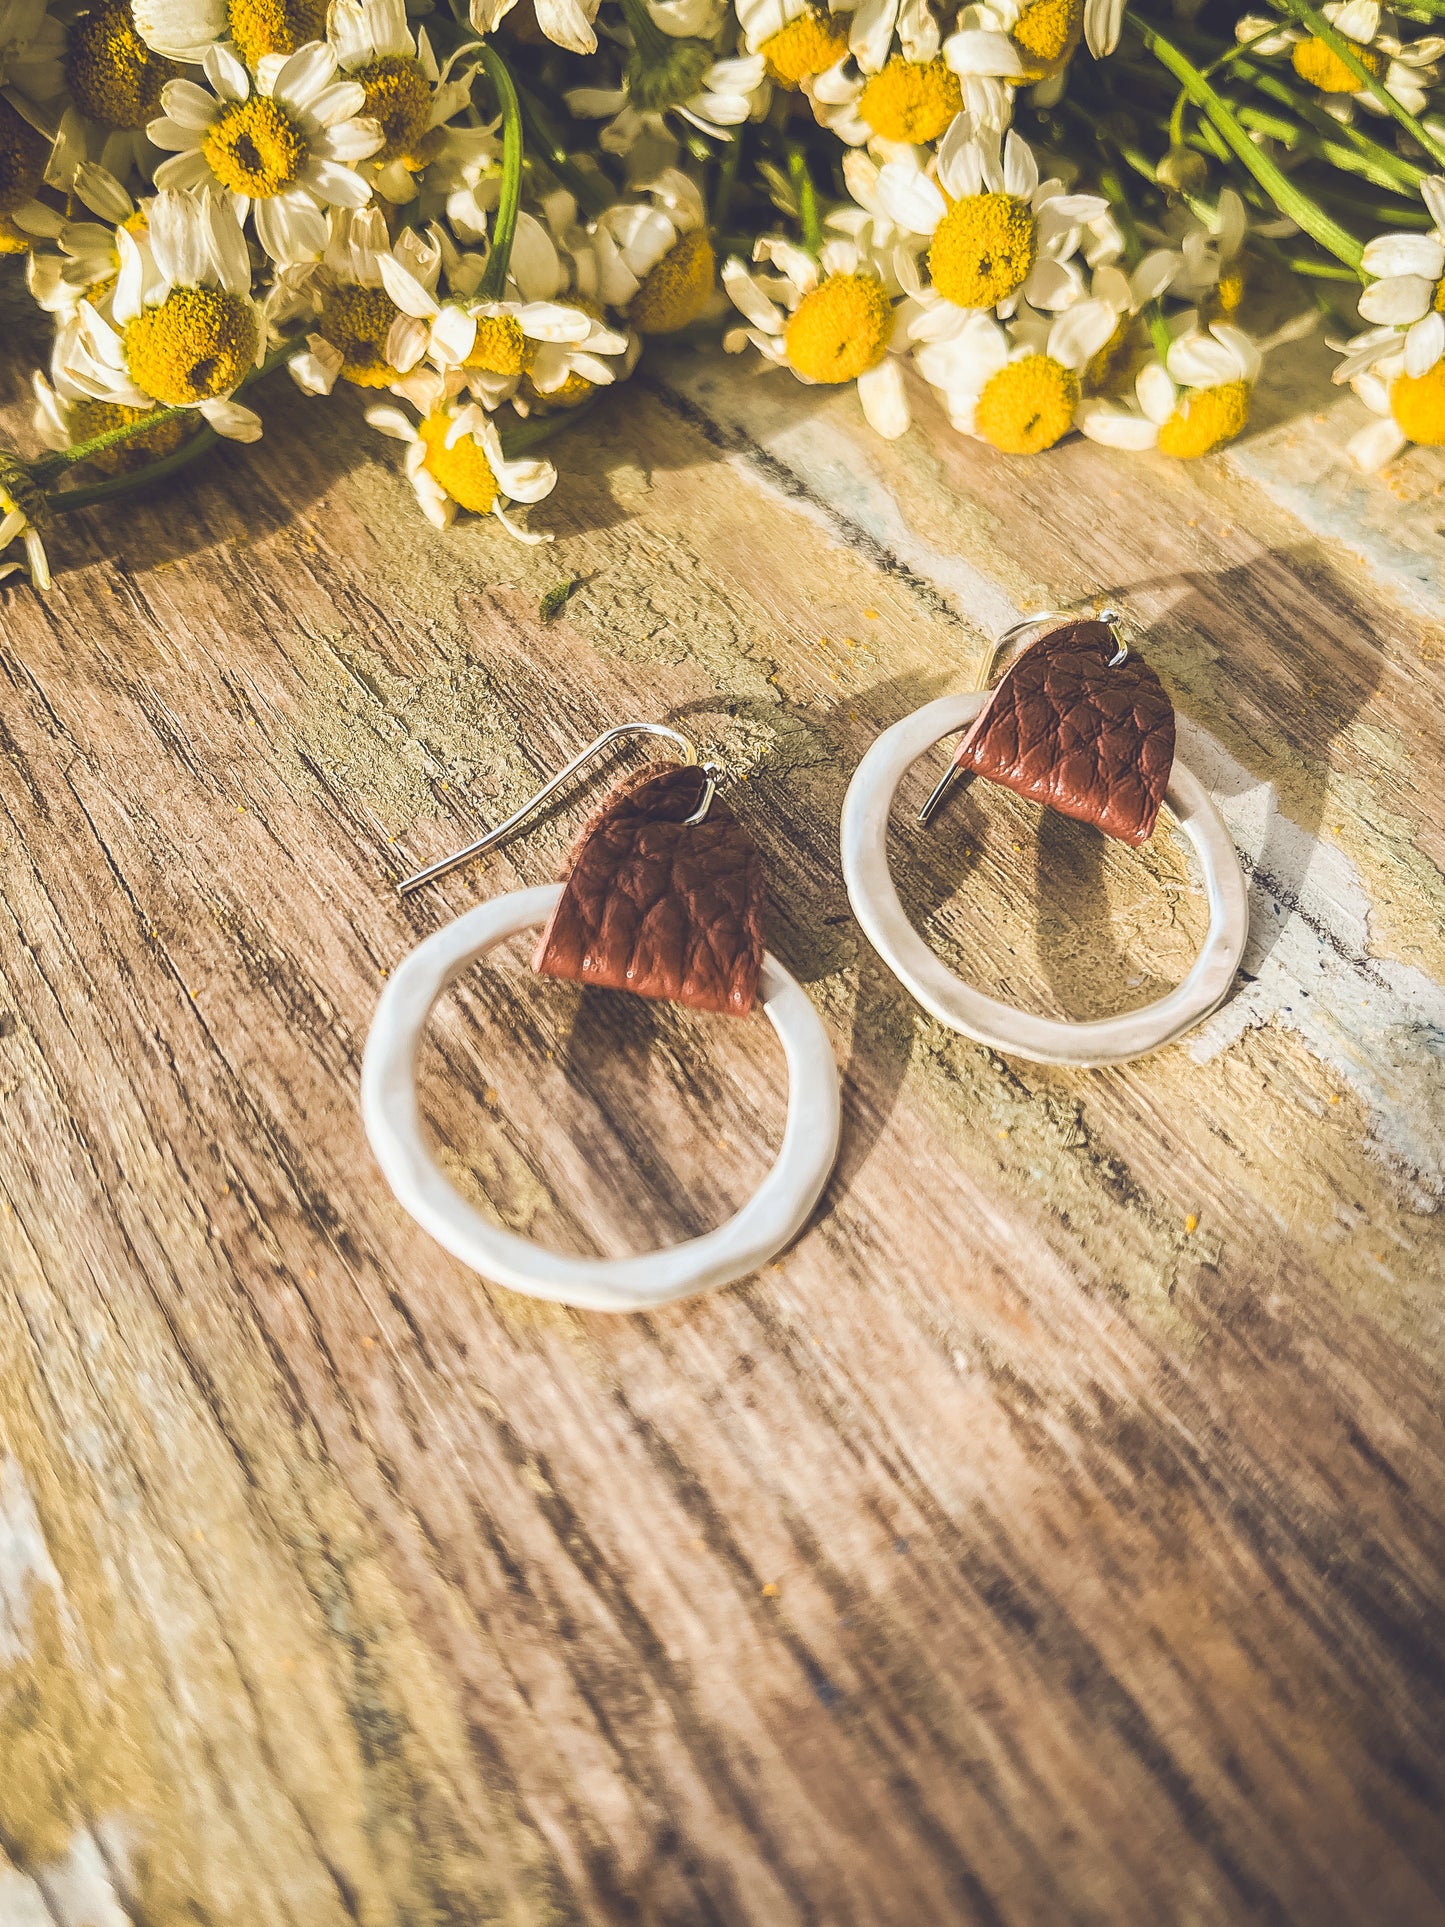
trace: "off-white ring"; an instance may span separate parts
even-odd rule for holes
[[[789,1074],[789,1101],[781,1151],[760,1187],[747,1204],[722,1226],[680,1245],[647,1255],[606,1261],[555,1253],[499,1227],[459,1196],[424,1143],[415,1083],[416,1056],[428,1016],[441,993],[470,963],[511,937],[547,921],[562,891],[560,884],[517,891],[479,905],[420,944],[390,978],[379,1003],[363,1055],[361,1097],[365,1129],[386,1179],[403,1207],[454,1256],[487,1278],[525,1294],[587,1310],[636,1312],[737,1280],[754,1271],[788,1245],[808,1220],[836,1162],[841,1123],[838,1074],[826,1030],[800,985],[771,955],[764,954],[759,1004],[783,1043]]]
[[[841,827],[842,864],[852,909],[874,948],[916,999],[942,1023],[1000,1051],[1040,1062],[1090,1067],[1126,1061],[1175,1040],[1215,1009],[1230,991],[1248,934],[1246,882],[1228,829],[1202,783],[1176,759],[1165,801],[1199,856],[1208,895],[1210,924],[1203,948],[1183,983],[1157,1002],[1109,1019],[1077,1023],[1029,1014],[965,985],[930,949],[905,915],[886,858],[888,822],[896,791],[907,769],[941,739],[966,727],[984,707],[989,691],[938,698],[891,727],[871,746],[855,773],[845,799]]]

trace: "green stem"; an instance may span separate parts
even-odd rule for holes
[[[1161,362],[1167,363],[1168,354],[1174,339],[1169,329],[1159,302],[1151,299],[1145,306],[1142,312],[1156,352]]]
[[[68,469],[124,444],[182,417],[195,415],[195,409],[178,407],[159,407],[135,421],[104,432],[65,450],[52,452],[31,464],[31,474],[42,486]],[[238,386],[235,393],[262,379],[294,352],[295,343],[287,340],[271,350],[261,365],[253,370]],[[115,477],[115,481],[131,481],[135,478]],[[173,458],[169,456],[162,459],[169,463]]]
[[[508,66],[490,43],[483,41],[480,51],[481,62],[495,91],[503,118],[503,160],[499,202],[492,229],[490,253],[478,288],[479,299],[487,303],[501,300],[504,295],[518,218],[522,180],[523,140],[520,102]]]
[[[1148,24],[1126,14],[1126,22],[1202,110],[1223,146],[1251,173],[1279,209],[1343,264],[1358,271],[1363,250],[1360,243],[1292,182],[1269,156],[1259,148],[1215,89],[1180,50]]]
[[[1426,171],[1380,143],[1352,124],[1338,121],[1321,107],[1317,101],[1266,69],[1247,64],[1238,68],[1238,77],[1252,85],[1255,91],[1285,106],[1315,130],[1324,145],[1344,143],[1372,164],[1380,173],[1394,176],[1403,192],[1414,195]]]
[[[823,241],[816,189],[801,146],[790,142],[787,151],[789,177],[798,200],[800,221],[805,248],[816,257],[821,251]]]
[[[744,127],[735,129],[733,140],[725,147],[719,169],[710,220],[711,227],[716,233],[724,228],[728,219],[739,172],[744,144]]]
[[[1389,115],[1439,164],[1445,165],[1445,146],[1434,137],[1417,118],[1401,105],[1360,59],[1355,49],[1308,0],[1283,0],[1287,9],[1349,69]]]
[[[48,505],[57,512],[70,512],[105,502],[163,480],[192,462],[215,446],[221,438],[208,424],[204,425],[177,450],[137,470],[111,477],[102,482],[79,488],[50,491],[46,497]]]

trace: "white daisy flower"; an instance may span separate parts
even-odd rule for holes
[[[713,301],[716,289],[716,258],[708,232],[706,210],[699,187],[687,175],[672,167],[645,186],[650,201],[621,203],[605,211],[593,224],[588,237],[596,268],[585,277],[589,292],[620,313],[643,335],[673,334],[697,321]]]
[[[474,403],[459,404],[446,400],[444,379],[438,374],[418,425],[401,410],[385,406],[367,410],[367,420],[382,433],[406,443],[405,468],[425,515],[437,528],[447,527],[459,506],[479,514],[492,513],[515,538],[533,544],[551,539],[550,533],[528,532],[513,521],[506,511],[512,502],[532,503],[543,499],[555,487],[556,473],[550,461],[522,459],[510,462],[504,455],[497,430],[486,410]]]
[[[981,4],[966,5],[959,11],[957,28],[943,44],[943,56],[954,73],[1019,86],[1033,85],[1062,71],[1083,35],[1085,8],[1081,0],[982,0]]]
[[[38,523],[44,519],[38,494],[19,465],[0,461],[0,582],[23,570],[28,572],[35,587],[42,591],[50,589],[51,581],[46,554]],[[5,552],[18,543],[23,547],[24,561],[16,557],[6,558]]]
[[[1139,412],[1125,411],[1105,401],[1085,401],[1078,412],[1078,426],[1086,436],[1105,445],[1139,451],[1153,448],[1182,459],[1208,454],[1236,437],[1246,424],[1262,357],[1256,344],[1231,324],[1216,322],[1208,330],[1181,334],[1170,346],[1166,365],[1154,359],[1139,373],[1135,386]]]
[[[804,85],[817,120],[850,146],[870,145],[877,153],[909,159],[908,148],[928,145],[944,135],[963,108],[964,94],[959,78],[938,54],[918,60],[901,53],[891,56],[879,70],[867,75],[849,59]]]
[[[1081,293],[1080,276],[1068,263],[1078,244],[1081,225],[1104,214],[1108,204],[1099,196],[1065,193],[1059,179],[1039,180],[1037,163],[1027,144],[1011,129],[1001,147],[991,132],[976,133],[967,114],[959,116],[938,149],[935,179],[911,161],[889,161],[879,176],[879,199],[899,226],[928,241],[927,262],[931,283],[923,299],[968,309],[991,309],[1006,319],[1025,298],[1034,308],[1051,310],[1070,305]]]
[[[811,0],[735,0],[745,53],[763,56],[768,79],[786,90],[798,90],[814,77],[838,65],[848,54],[848,21]]]
[[[170,81],[162,94],[165,115],[149,124],[150,139],[173,155],[155,171],[160,188],[215,188],[228,194],[241,222],[254,212],[256,234],[267,254],[281,265],[320,257],[327,245],[326,207],[360,207],[370,199],[371,189],[353,164],[374,155],[386,138],[376,120],[364,117],[365,90],[357,80],[338,80],[335,49],[314,41],[290,56],[264,56],[255,82],[232,47],[218,43],[206,51],[204,69],[209,89],[187,79]]]
[[[303,392],[329,395],[340,378],[356,386],[405,392],[406,378],[427,353],[427,321],[398,306],[387,287],[388,272],[433,301],[443,261],[441,230],[426,236],[408,226],[392,244],[381,208],[373,206],[359,210],[333,209],[330,214],[328,247],[321,263],[304,270],[301,288],[316,318],[316,328],[306,337],[306,348],[288,361],[289,372]]]
[[[258,416],[229,398],[264,355],[264,329],[259,309],[251,297],[250,263],[243,232],[230,199],[208,190],[203,195],[165,189],[149,204],[147,232],[140,239],[121,227],[115,235],[120,266],[108,321],[90,301],[82,301],[57,338],[54,364],[57,378],[95,400],[144,409],[160,405],[198,410],[218,433],[243,441],[255,440],[262,430]]]
[[[1118,319],[1112,306],[1103,299],[1083,299],[1052,319],[1029,316],[1010,333],[985,312],[958,313],[956,325],[948,335],[922,343],[914,353],[919,370],[940,395],[955,428],[1008,454],[1033,454],[1052,446],[1073,428],[1082,400],[1082,372],[1108,342]]]
[[[1319,10],[1363,65],[1408,112],[1419,115],[1428,107],[1428,90],[1438,78],[1437,62],[1445,51],[1445,38],[1432,35],[1406,44],[1389,28],[1397,24],[1376,0],[1329,0]],[[1236,41],[1249,42],[1257,55],[1289,52],[1295,73],[1318,92],[1325,110],[1343,122],[1349,119],[1355,105],[1377,115],[1387,112],[1334,50],[1301,25],[1281,25],[1276,17],[1248,14],[1236,21]]]
[[[94,295],[103,284],[113,284],[120,268],[116,231],[123,225],[136,235],[145,233],[145,217],[123,185],[103,167],[85,162],[75,172],[70,191],[97,220],[58,220],[53,234],[59,253],[32,253],[26,279],[32,296],[45,311],[60,315],[71,315],[82,298],[92,298],[103,309],[109,297]]]
[[[563,97],[574,118],[610,118],[598,136],[598,143],[606,152],[626,156],[647,135],[667,135],[667,113],[672,112],[714,139],[732,139],[729,129],[765,114],[771,94],[763,55],[753,54],[710,62],[698,74],[687,95],[664,109],[653,109],[637,103],[627,82],[616,88],[581,88],[571,90]]]
[[[612,383],[617,372],[612,359],[627,354],[628,337],[579,305],[555,299],[480,301],[468,294],[443,302],[395,256],[377,258],[386,291],[399,310],[422,328],[427,350],[438,369],[453,379],[452,391],[464,384],[492,407],[515,394],[523,382],[532,396],[552,397],[574,380],[594,387]]]
[[[1347,345],[1345,369],[1336,371],[1335,380],[1350,380],[1357,371],[1390,352],[1403,331],[1403,369],[1412,377],[1422,376],[1445,355],[1445,177],[1429,177],[1421,183],[1421,193],[1435,226],[1428,232],[1399,232],[1376,237],[1365,246],[1361,266],[1373,279],[1359,298],[1359,315],[1374,327]],[[1360,362],[1361,350],[1375,349]]]
[[[445,125],[470,104],[473,68],[456,69],[470,48],[459,47],[440,68],[424,27],[414,39],[407,22],[404,0],[332,0],[327,19],[328,39],[335,50],[341,75],[360,84],[366,96],[362,113],[380,125],[384,143],[360,169],[384,200],[401,205],[417,197],[416,176],[440,153]]]
[[[1401,454],[1410,443],[1433,447],[1445,444],[1445,360],[1436,360],[1420,374],[1410,374],[1398,337],[1395,350],[1352,378],[1351,387],[1377,418],[1351,438],[1346,451],[1355,464],[1366,472],[1376,472]]]
[[[723,268],[724,288],[749,325],[730,331],[724,338],[724,349],[738,353],[751,342],[773,366],[788,367],[801,381],[832,386],[855,382],[865,416],[876,432],[891,440],[906,432],[910,417],[899,357],[906,347],[895,325],[895,312],[884,282],[851,240],[827,241],[818,259],[781,237],[764,237],[755,244],[754,261],[767,263],[780,272],[768,276],[751,271],[735,256]]]

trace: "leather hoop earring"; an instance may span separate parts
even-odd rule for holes
[[[1094,1067],[1128,1061],[1175,1040],[1219,1006],[1232,986],[1248,934],[1248,892],[1232,839],[1207,790],[1174,755],[1174,711],[1153,670],[1119,643],[1109,611],[1103,620],[1033,619],[1000,640],[994,659],[1015,635],[1046,621],[1058,624],[1024,652],[996,689],[940,698],[893,725],[866,753],[849,786],[841,823],[842,862],[850,903],[871,944],[913,996],[943,1024],[1005,1053],[1051,1064]],[[904,774],[937,742],[961,728],[966,732],[943,778],[919,814],[926,825],[954,785],[980,774],[1136,846],[1151,836],[1161,805],[1167,805],[1199,858],[1208,895],[1210,925],[1203,947],[1183,983],[1156,1002],[1109,1019],[1075,1022],[1033,1015],[969,987],[932,952],[906,916],[888,867],[887,834],[892,803]]]
[[[457,1258],[486,1277],[519,1292],[586,1310],[637,1312],[742,1278],[779,1253],[806,1224],[836,1162],[841,1123],[838,1073],[827,1034],[804,990],[762,946],[762,867],[751,838],[716,793],[718,772],[699,765],[694,745],[666,725],[635,722],[605,732],[501,826],[398,886],[408,893],[508,838],[584,764],[622,736],[639,733],[667,738],[680,750],[680,764],[652,763],[623,780],[595,811],[575,844],[563,884],[515,891],[473,908],[421,943],[391,976],[378,1004],[363,1056],[361,1095],[364,1126],[387,1182],[406,1210]],[[425,1145],[416,1090],[416,1059],[426,1022],[440,994],[465,968],[511,936],[544,924],[532,965],[538,972],[740,1017],[759,1005],[783,1043],[789,1074],[788,1112],[779,1156],[753,1197],[721,1227],[672,1248],[632,1258],[601,1260],[554,1253],[496,1225],[457,1193]]]

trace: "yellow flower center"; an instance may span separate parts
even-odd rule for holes
[[[161,305],[146,310],[126,324],[124,340],[129,371],[138,388],[169,406],[185,406],[231,392],[254,363],[258,345],[258,326],[252,306],[240,297],[219,290],[186,286],[174,288]]]
[[[1242,302],[1245,291],[1244,274],[1239,268],[1230,268],[1221,273],[1218,283],[1200,305],[1201,318],[1204,322],[1225,319],[1237,312]]]
[[[787,324],[785,339],[787,360],[797,372],[815,383],[837,384],[853,380],[881,363],[892,337],[895,315],[881,283],[872,276],[857,273],[832,275],[804,297]]]
[[[1421,376],[1399,375],[1390,388],[1390,405],[1395,421],[1412,442],[1433,446],[1445,444],[1445,361],[1439,361]]]
[[[424,465],[448,495],[461,506],[480,514],[489,513],[496,502],[498,490],[495,477],[483,449],[471,435],[463,435],[450,449],[445,445],[452,426],[452,417],[444,411],[430,415],[419,425],[419,435],[426,449]]]
[[[90,119],[116,127],[139,129],[161,112],[160,93],[165,84],[183,72],[178,64],[152,52],[135,31],[129,0],[111,0],[82,15],[70,26],[65,64],[66,77],[77,107]]]
[[[796,90],[805,79],[826,71],[844,57],[848,49],[847,28],[839,19],[818,9],[811,8],[796,17],[762,44],[761,49],[769,75],[777,85]]]
[[[0,95],[0,217],[9,214],[33,196],[42,179],[50,144]]]
[[[398,372],[388,363],[385,350],[390,329],[399,311],[383,289],[345,283],[324,295],[319,329],[343,356],[342,378],[361,387],[385,387]]]
[[[936,229],[928,256],[933,285],[945,299],[965,308],[992,308],[1019,289],[1033,267],[1036,251],[1036,223],[1028,204],[1015,196],[996,192],[967,196],[954,203]]]
[[[1035,0],[1033,4],[1024,9],[1012,30],[1012,38],[1024,61],[1024,81],[1037,81],[1059,66],[1075,50],[1082,33],[1083,8],[1079,0]]]
[[[1079,381],[1073,372],[1051,357],[1037,352],[1005,364],[987,381],[976,405],[975,433],[1003,453],[1034,454],[1055,444],[1071,429],[1080,398]]]
[[[477,318],[475,343],[465,362],[466,367],[508,378],[521,376],[529,369],[535,357],[535,346],[524,334],[518,321],[512,315]]]
[[[1357,75],[1330,47],[1313,35],[1293,45],[1292,64],[1300,77],[1323,92],[1348,94],[1360,91],[1362,84]],[[1385,73],[1388,63],[1386,57],[1377,50],[1352,40],[1346,40],[1346,45],[1366,69],[1377,78]]]
[[[106,474],[130,472],[178,449],[195,427],[194,418],[172,418],[141,434],[89,458],[92,465]],[[72,446],[95,437],[142,420],[153,410],[82,398],[69,408],[66,418]]]
[[[1432,304],[1434,311],[1438,313],[1445,313],[1445,279],[1442,279],[1436,286]]]
[[[1165,453],[1181,459],[1189,459],[1208,454],[1236,437],[1246,425],[1251,399],[1250,385],[1242,379],[1208,388],[1189,391],[1181,397],[1174,412],[1159,430],[1158,446]]]
[[[362,85],[366,98],[364,113],[380,122],[384,137],[384,146],[371,159],[385,163],[411,154],[426,133],[432,109],[432,91],[418,60],[401,55],[389,55],[380,57],[347,77]]]
[[[25,234],[4,217],[0,217],[0,255],[28,253],[33,243],[32,237]]]
[[[942,136],[962,106],[961,82],[941,57],[925,63],[912,62],[897,54],[865,84],[858,101],[858,113],[874,133],[885,140],[924,144]]]
[[[325,30],[326,0],[230,0],[229,13],[231,38],[248,65],[254,70],[261,57],[273,53],[289,55],[308,42],[322,38]]]
[[[255,95],[227,107],[212,124],[203,141],[203,152],[218,180],[234,192],[255,198],[272,197],[294,182],[307,157],[307,143],[284,109],[269,97]]]
[[[713,294],[717,259],[705,228],[696,228],[680,236],[644,278],[627,311],[630,322],[644,335],[668,334],[687,327],[702,314]]]

